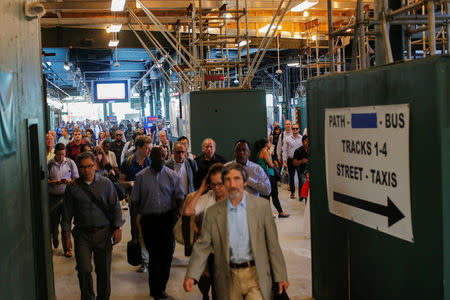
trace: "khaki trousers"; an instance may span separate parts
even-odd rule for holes
[[[255,266],[251,267],[245,268],[231,268],[231,273],[230,296],[230,300],[243,300],[241,299],[250,300],[263,300],[263,297],[259,287],[257,271]]]

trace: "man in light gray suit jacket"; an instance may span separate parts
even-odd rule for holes
[[[184,282],[185,291],[191,291],[194,284],[200,277],[204,269],[209,254],[214,251],[214,269],[218,271],[214,274],[214,284],[218,300],[271,300],[271,294],[272,282],[277,282],[279,292],[287,289],[289,285],[284,258],[278,240],[277,231],[268,201],[263,201],[259,198],[244,191],[248,176],[244,168],[239,164],[234,163],[227,166],[222,174],[223,181],[228,192],[228,199],[217,203],[207,210],[202,228],[201,236],[194,245],[193,251],[186,274]]]

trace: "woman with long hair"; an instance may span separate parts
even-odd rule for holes
[[[98,147],[99,146],[101,146],[103,141],[105,140],[105,133],[104,131],[100,131],[99,134],[97,142]]]
[[[284,212],[283,211],[279,200],[277,179],[275,177],[275,172],[274,168],[276,167],[273,162],[271,157],[269,154],[270,144],[267,139],[264,138],[259,140],[255,143],[256,163],[260,165],[263,168],[270,180],[271,186],[271,192],[272,202],[278,212],[278,218],[286,218],[290,215]],[[269,196],[261,196],[265,198],[271,200]]]
[[[280,167],[277,152],[277,148],[279,137],[281,133],[281,128],[277,125],[275,125],[271,137],[271,142],[274,147],[273,146],[272,160],[277,170],[280,170]]]
[[[102,176],[104,176],[111,180],[115,187],[119,200],[125,199],[125,193],[123,189],[119,183],[119,174],[116,173],[113,168],[109,161],[109,159],[102,147],[96,146],[92,148],[92,151],[96,157],[96,173]]]

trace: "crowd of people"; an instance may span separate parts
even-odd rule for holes
[[[202,143],[202,151],[197,156],[190,152],[189,139],[184,136],[172,141],[169,130],[159,122],[146,131],[141,123],[126,121],[118,123],[87,120],[83,122],[61,123],[57,129],[46,134],[48,173],[50,225],[51,240],[55,249],[59,247],[60,235],[64,256],[72,257],[74,251],[82,299],[109,299],[111,291],[110,287],[112,247],[122,240],[123,210],[129,210],[132,239],[138,242],[141,248],[141,264],[137,272],[148,272],[150,296],[156,299],[167,299],[166,286],[169,279],[175,244],[174,228],[182,228],[186,255],[191,257],[183,286],[189,292],[197,282],[204,299],[208,299],[211,286],[213,299],[270,299],[271,292],[282,294],[289,286],[284,258],[280,248],[270,203],[260,198],[271,199],[280,219],[290,216],[282,209],[278,195],[278,184],[284,173],[288,173],[291,198],[296,198],[295,172],[298,177],[299,200],[304,201],[304,189],[307,185],[308,138],[306,133],[299,135],[299,125],[286,120],[284,132],[276,122],[268,131],[268,136],[251,145],[244,138],[235,142],[234,160],[228,162],[216,152],[217,146],[213,139],[206,137]],[[92,255],[97,276],[97,297],[94,292],[92,278]],[[195,225],[190,232],[190,223]]]

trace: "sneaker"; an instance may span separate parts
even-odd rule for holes
[[[148,264],[143,262],[139,268],[138,268],[137,272],[140,273],[147,273],[148,271]]]
[[[295,194],[291,194],[290,197],[290,199],[296,199]]]
[[[120,206],[122,206],[122,210],[128,210],[128,203],[123,204]]]

